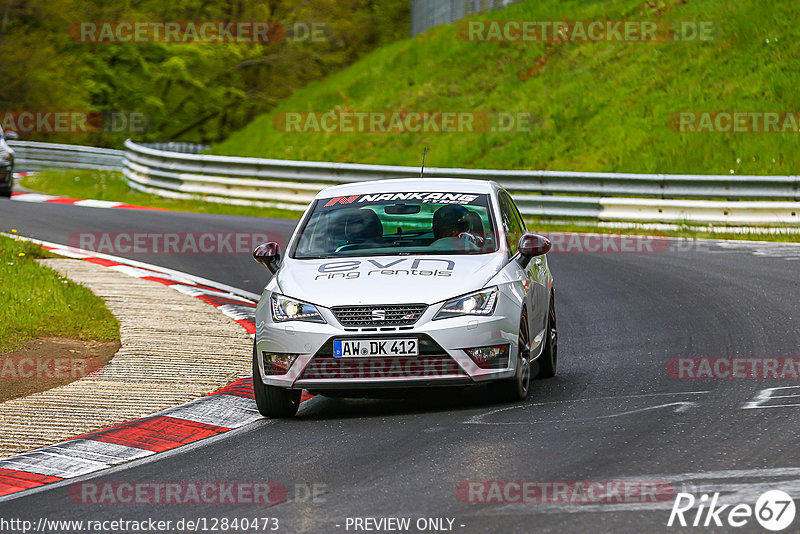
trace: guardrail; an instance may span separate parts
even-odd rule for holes
[[[199,154],[211,148],[209,145],[186,142],[175,142],[171,141],[169,142],[141,143],[141,146],[143,146],[164,151],[194,154]]]
[[[23,141],[9,141],[8,144],[15,150],[15,165],[16,169],[37,170],[54,167],[65,168],[83,168],[103,170],[114,170],[121,171],[123,167],[124,151],[76,145],[59,144]]]
[[[548,219],[576,219],[681,223],[685,222],[732,225],[800,226],[800,193],[798,176],[755,176],[661,175],[545,171],[516,171],[427,168],[424,176],[431,178],[467,178],[495,180],[511,192],[523,215]],[[177,154],[141,146],[128,140],[126,144],[125,173],[131,186],[140,190],[178,198],[199,196],[209,201],[302,209],[324,185],[393,178],[417,177],[420,169],[411,167],[295,161],[204,155]]]
[[[495,180],[511,192],[523,215],[545,219],[575,219],[622,222],[693,223],[738,226],[800,226],[800,180],[799,176],[667,175],[542,171],[515,171],[439,168],[425,168],[427,178],[467,178]],[[213,202],[302,210],[318,191],[328,185],[379,179],[414,177],[419,176],[419,168],[413,167],[295,161],[180,153],[126,141],[120,168],[133,189],[174,198],[197,198]],[[42,144],[25,142],[26,146]]]

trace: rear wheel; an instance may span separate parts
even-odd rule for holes
[[[548,327],[546,337],[546,343],[541,356],[537,361],[539,364],[539,372],[536,378],[551,378],[555,376],[557,372],[558,356],[558,339],[556,313],[555,309],[554,294],[551,293],[548,317]]]
[[[513,378],[490,383],[489,386],[490,391],[495,400],[499,402],[508,402],[523,401],[527,399],[530,389],[531,372],[530,365],[530,341],[527,314],[523,308],[520,324],[517,355],[516,372]]]
[[[254,343],[253,356],[253,382],[254,394],[258,410],[262,416],[272,418],[289,418],[294,416],[299,408],[302,391],[298,390],[292,390],[264,384],[261,378],[255,341]]]
[[[6,177],[6,184],[0,184],[0,197],[6,198],[10,198],[12,194],[13,185],[14,181],[13,176],[13,168],[10,172],[9,170]],[[0,179],[3,179],[2,175],[0,175]]]

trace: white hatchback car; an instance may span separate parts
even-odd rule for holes
[[[306,210],[282,257],[278,243],[265,243],[254,250],[254,258],[275,274],[264,290],[257,309],[253,362],[254,393],[260,413],[269,417],[292,417],[299,407],[301,390],[330,396],[367,395],[380,389],[487,384],[499,400],[526,400],[532,375],[554,377],[557,366],[557,336],[553,281],[545,255],[551,247],[547,238],[526,232],[525,224],[510,195],[493,181],[412,178],[366,182],[330,187],[320,192]]]

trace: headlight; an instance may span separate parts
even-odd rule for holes
[[[271,298],[272,317],[274,321],[279,322],[289,321],[293,320],[320,323],[326,322],[314,305],[298,301],[281,295],[273,294]]]
[[[491,315],[494,311],[498,291],[497,287],[493,287],[453,299],[447,301],[441,309],[436,315],[433,320],[448,318],[466,315],[485,316]]]
[[[0,151],[0,161],[9,162],[12,160],[12,156],[10,152],[6,151]]]

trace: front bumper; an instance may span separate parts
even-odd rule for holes
[[[266,292],[256,313],[256,347],[260,373],[265,384],[287,388],[317,390],[452,386],[467,385],[512,377],[516,370],[517,346],[521,304],[516,298],[500,291],[494,315],[486,317],[465,316],[433,321],[433,317],[440,310],[441,304],[430,306],[413,326],[376,328],[344,328],[330,310],[318,307],[327,324],[295,321],[273,323],[268,304],[270,295]],[[413,338],[419,341],[419,357],[365,357],[335,358],[333,354],[333,341],[337,339],[380,339]],[[463,349],[495,345],[509,345],[508,365],[501,369],[484,369],[475,364]],[[284,375],[264,374],[263,352],[297,355],[296,359]]]

